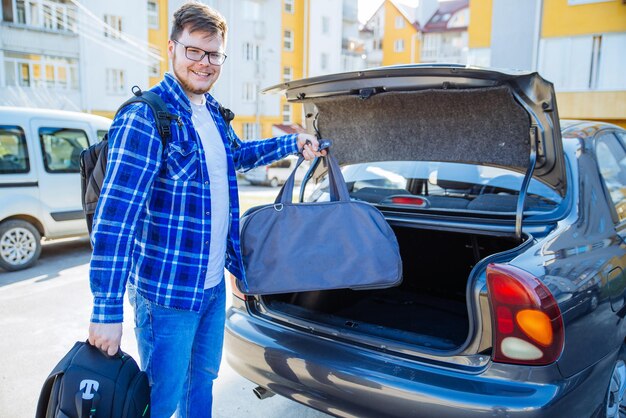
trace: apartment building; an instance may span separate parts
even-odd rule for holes
[[[129,95],[133,84],[146,89],[159,82],[170,66],[167,50],[172,15],[186,0],[99,1],[95,0],[2,0],[0,43],[0,104],[79,110],[112,117],[118,107]],[[241,138],[249,139],[302,131],[303,120],[302,106],[288,103],[280,96],[259,94],[264,87],[305,77],[365,68],[364,49],[358,35],[358,0],[203,0],[219,11],[228,19],[229,31],[226,47],[227,58],[220,80],[211,92],[237,115],[233,127]]]
[[[514,0],[470,0],[471,23],[469,29],[469,64],[537,71],[544,77],[555,84],[561,118],[571,118],[601,120],[626,126],[626,26],[626,3],[622,0],[530,0],[522,2]]]
[[[301,105],[288,103],[283,96],[259,94],[263,88],[301,78],[337,72],[364,68],[363,49],[358,37],[358,0],[214,0],[205,2],[220,11],[228,19],[229,33],[226,49],[228,57],[221,76],[212,93],[226,106],[235,112],[236,118],[231,125],[243,140],[303,131],[304,117]]]
[[[0,26],[0,104],[75,110],[82,110],[110,116],[128,94],[131,85],[147,86],[148,70],[151,56],[147,39],[147,21],[135,16],[146,16],[146,4],[142,2],[126,2],[122,0],[111,0],[104,2],[93,0],[2,0],[2,14]]]
[[[2,0],[0,33],[0,104],[7,105],[46,107],[75,110],[82,109],[81,82],[79,67],[81,43],[78,34],[79,29],[77,21],[78,9],[70,2],[39,0]]]
[[[363,27],[361,34],[366,45],[368,66],[389,65],[424,62],[464,63],[467,61],[469,12],[468,0],[439,1],[435,0],[421,0],[409,4],[398,0],[385,0]]]
[[[425,63],[432,62],[463,64],[467,63],[468,45],[469,7],[468,0],[454,0],[440,3],[437,9],[427,22],[421,29],[423,35],[423,39],[420,57],[420,61]]]

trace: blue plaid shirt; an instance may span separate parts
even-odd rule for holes
[[[90,284],[94,298],[92,322],[108,323],[123,322],[123,296],[128,278],[136,284],[138,292],[158,305],[197,312],[203,299],[205,275],[208,263],[211,226],[211,199],[207,166],[201,141],[192,124],[190,102],[173,75],[166,74],[165,79],[152,89],[164,99],[170,112],[180,117],[179,122],[171,121],[172,136],[164,151],[151,109],[146,104],[133,104],[122,110],[115,119],[109,132],[109,153],[103,189],[95,212],[92,237],[93,249],[90,268]],[[235,169],[248,169],[269,163],[298,152],[296,134],[259,141],[240,141],[232,129],[227,126],[219,110],[219,104],[210,94],[206,94],[207,106],[220,133],[226,149],[230,204],[230,227],[227,241],[226,268],[237,277],[242,278],[243,274],[239,237],[239,205]]]

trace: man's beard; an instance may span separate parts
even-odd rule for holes
[[[185,91],[193,93],[193,94],[202,95],[210,91],[215,82],[211,83],[206,89],[199,89],[195,88],[188,83],[185,79],[178,74],[175,68],[173,68],[173,71],[176,78],[179,82]]]

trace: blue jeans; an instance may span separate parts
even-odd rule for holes
[[[141,366],[147,373],[151,384],[151,417],[156,418],[170,418],[175,412],[178,417],[211,417],[213,380],[217,377],[221,359],[223,343],[225,315],[225,284],[223,279],[220,284],[205,291],[200,312],[192,312],[159,306],[141,296],[133,285],[128,286],[129,300],[135,311],[135,331],[138,343]]]

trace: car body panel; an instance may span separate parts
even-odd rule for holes
[[[563,378],[556,367],[531,368],[491,363],[481,368],[454,369],[416,359],[402,358],[384,351],[375,351],[354,345],[337,342],[331,344],[324,338],[303,330],[295,330],[248,315],[241,309],[235,307],[228,310],[225,340],[227,362],[242,376],[276,393],[335,416],[382,417],[485,417],[582,417],[601,403],[606,389],[602,383],[608,381],[607,364],[611,364],[617,354],[612,353],[591,367],[569,378]],[[580,404],[581,396],[590,399],[590,404]]]

